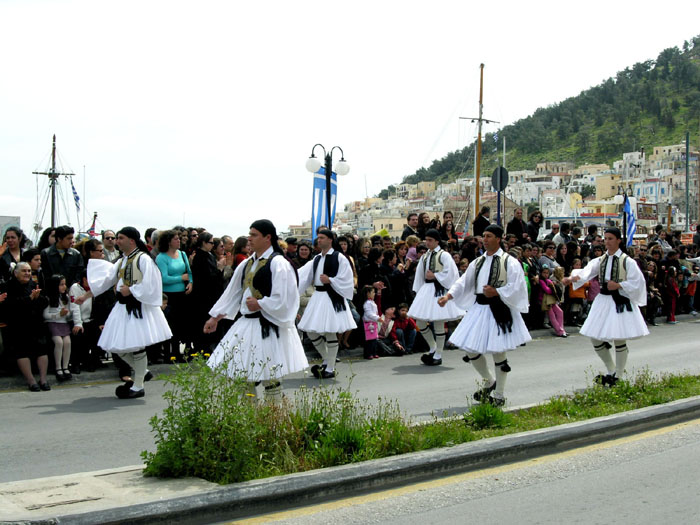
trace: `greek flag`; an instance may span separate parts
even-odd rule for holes
[[[73,183],[72,178],[71,181],[71,186],[74,199],[77,210],[80,211],[80,199],[76,190]]]
[[[322,224],[331,229],[334,221],[336,207],[337,189],[337,174],[332,171],[331,178],[331,216],[329,221],[327,215],[326,186],[325,168],[323,166],[314,174],[313,191],[312,214],[312,240],[316,238],[316,232]]]
[[[635,216],[633,212],[628,198],[625,195],[624,206],[624,212],[626,216],[627,228],[627,233],[626,231],[627,239],[627,247],[631,246],[633,242],[633,237],[637,230]]]

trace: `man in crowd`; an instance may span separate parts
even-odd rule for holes
[[[407,224],[404,229],[402,234],[401,239],[405,241],[408,236],[413,235],[418,236],[418,230],[417,232],[418,222],[418,213],[410,213],[407,218]]]
[[[558,234],[560,229],[560,225],[557,223],[553,223],[551,227],[551,232],[544,237],[544,240],[551,240],[555,237],[554,236]]]
[[[304,265],[299,272],[299,294],[303,293],[309,286],[314,285],[315,290],[298,325],[299,330],[306,332],[312,343],[323,359],[322,366],[314,365],[310,370],[317,379],[327,379],[335,377],[335,363],[338,350],[338,335],[357,327],[347,300],[352,300],[354,289],[353,273],[349,260],[334,247],[334,234],[329,229],[321,229],[317,235],[319,254],[315,256],[312,262]]]
[[[523,218],[523,208],[516,208],[514,212],[514,218],[507,224],[506,233],[509,234],[514,234],[516,237],[516,245],[519,246],[529,241],[527,225]]]
[[[565,244],[571,240],[570,231],[570,224],[564,221],[561,225],[559,233],[553,236],[552,240],[555,244],[557,246],[561,244]]]
[[[116,287],[118,300],[112,309],[106,321],[97,345],[105,351],[120,355],[125,362],[134,370],[132,379],[117,387],[115,393],[119,399],[128,399],[145,397],[144,381],[148,379],[146,347],[168,340],[173,337],[170,328],[161,308],[163,295],[161,275],[154,261],[149,257],[147,247],[140,238],[140,233],[134,227],[124,227],[116,235],[116,243],[125,255],[116,265],[101,259],[90,259],[87,276],[90,290],[95,297]]]
[[[287,245],[285,256],[288,261],[292,262],[297,254],[297,249],[298,245],[297,242],[297,238],[293,237],[288,237],[284,240]]]
[[[248,239],[253,253],[245,262],[238,265],[226,290],[209,312],[211,317],[204,325],[204,333],[215,333],[219,321],[224,318],[232,319],[241,314],[223,338],[210,357],[208,365],[213,368],[223,366],[227,375],[232,378],[244,378],[248,383],[249,394],[254,394],[257,383],[262,382],[265,389],[265,397],[272,402],[279,402],[281,398],[281,377],[302,370],[309,366],[294,323],[299,307],[299,296],[294,268],[285,257],[279,245],[275,225],[265,218],[251,223]]]
[[[484,231],[484,244],[487,252],[475,260],[463,275],[438,302],[444,308],[453,297],[460,307],[468,311],[450,338],[450,342],[466,352],[464,360],[471,363],[483,379],[483,387],[473,394],[475,401],[502,406],[505,402],[504,392],[507,375],[511,370],[505,354],[532,339],[521,315],[528,312],[529,304],[527,286],[522,266],[516,258],[504,253],[500,246],[503,230],[500,226],[491,225]],[[495,379],[490,373],[484,354],[492,354],[495,368]]]
[[[465,312],[453,304],[442,309],[438,304],[438,299],[446,294],[448,289],[453,285],[459,276],[457,267],[451,255],[440,248],[440,242],[441,236],[438,230],[430,229],[425,233],[425,243],[428,250],[420,259],[416,268],[413,291],[417,293],[407,315],[415,320],[421,334],[429,346],[429,353],[421,355],[421,361],[428,366],[442,365],[441,353],[444,348],[445,340],[445,322],[460,319]],[[430,326],[433,323],[434,336]]]
[[[111,230],[105,230],[102,235],[104,259],[109,262],[114,263],[121,255],[121,254],[115,245],[116,237],[115,233]]]
[[[67,287],[78,281],[80,273],[84,270],[84,261],[82,255],[72,247],[74,240],[74,229],[69,226],[58,226],[55,231],[55,244],[43,250],[41,254],[43,274],[49,277],[56,274],[64,275],[66,282]]]

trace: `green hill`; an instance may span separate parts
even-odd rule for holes
[[[570,161],[577,165],[588,163],[606,163],[611,165],[614,160],[621,159],[624,152],[639,150],[643,147],[650,153],[654,146],[682,143],[688,130],[693,136],[700,125],[700,35],[684,43],[682,49],[675,47],[663,50],[656,59],[634,64],[598,85],[552,106],[538,109],[531,115],[501,129],[496,133],[488,133],[483,136],[481,174],[489,174],[497,165],[504,135],[507,139],[507,163],[509,170],[532,169],[540,162]],[[446,182],[472,174],[476,142],[464,148],[450,153],[430,165],[404,177],[403,183],[414,184],[421,181]],[[393,188],[389,186],[378,195],[386,199]]]

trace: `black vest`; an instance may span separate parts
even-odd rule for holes
[[[322,284],[322,286],[317,288],[327,292],[336,312],[345,311],[346,309],[346,300],[332,288],[331,284]],[[336,250],[331,254],[325,256],[323,272],[326,276],[333,277],[337,275],[339,268],[339,258],[340,252]],[[313,279],[315,280],[316,271],[322,255],[317,255],[313,261]]]

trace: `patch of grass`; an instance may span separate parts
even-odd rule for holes
[[[291,399],[287,399],[279,406],[259,401],[248,394],[246,382],[230,380],[223,372],[224,368],[211,370],[203,359],[198,358],[186,365],[178,365],[175,373],[165,379],[173,387],[164,395],[168,404],[162,415],[154,416],[150,422],[155,437],[156,451],[141,453],[146,463],[145,475],[171,477],[194,476],[223,484],[344,464],[439,447],[451,446],[470,441],[567,423],[663,403],[700,394],[700,376],[666,374],[654,377],[647,369],[610,389],[596,385],[570,395],[553,396],[547,403],[511,414],[490,405],[474,405],[460,418],[437,418],[425,424],[415,424],[403,417],[396,401],[379,398],[375,404],[359,399],[347,390],[322,388],[302,389]]]

